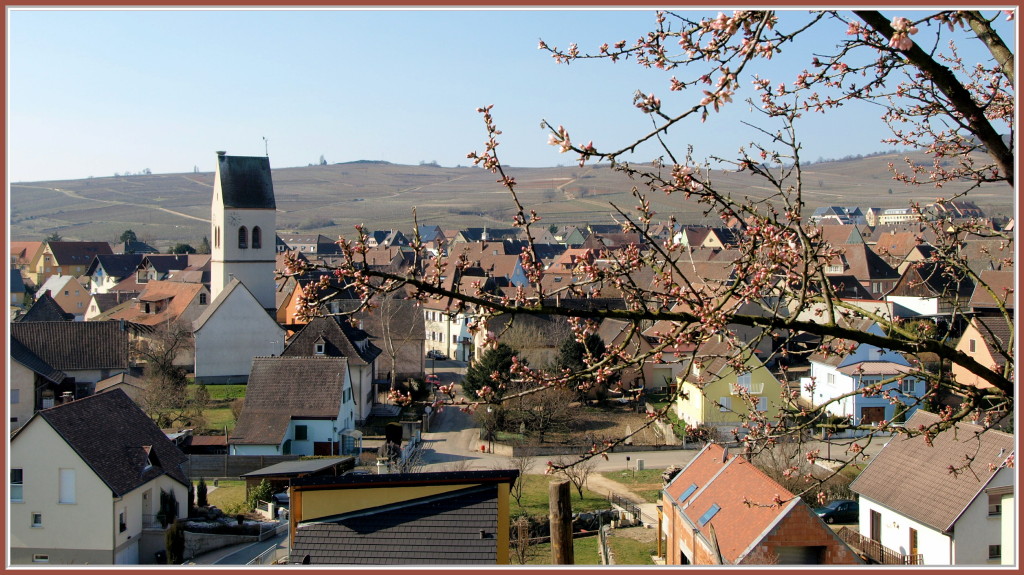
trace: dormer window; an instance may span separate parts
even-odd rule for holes
[[[325,355],[326,347],[326,343],[323,337],[321,335],[314,343],[314,350],[313,348],[314,355],[320,356]]]

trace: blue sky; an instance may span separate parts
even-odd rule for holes
[[[216,149],[237,155],[263,155],[266,146],[273,168],[307,165],[323,156],[329,163],[380,159],[404,165],[435,161],[445,166],[468,165],[467,152],[482,149],[486,135],[476,107],[491,105],[502,135],[499,152],[502,163],[513,166],[550,166],[574,162],[547,143],[540,119],[567,126],[576,142],[615,147],[650,128],[649,120],[631,106],[634,91],[657,92],[666,106],[689,106],[697,93],[668,93],[669,73],[645,70],[631,62],[580,62],[560,66],[537,47],[539,39],[562,48],[575,41],[585,50],[623,39],[631,42],[653,27],[653,10],[409,10],[67,10],[8,10],[8,180],[17,181],[97,177],[149,169],[156,173],[212,171]],[[876,109],[863,108],[801,122],[806,159],[833,158],[882,150],[885,133]],[[757,119],[742,102],[720,118],[674,130],[668,137],[679,154],[692,144],[698,157],[714,154],[735,157],[736,149],[755,136],[740,123]],[[795,49],[774,61],[765,76],[789,80],[807,58]],[[836,40],[822,32],[820,49],[832,48]],[[633,159],[649,161],[659,153],[648,148]],[[837,125],[858,126],[837,137]],[[782,15],[803,18],[803,11]],[[752,94],[744,81],[744,98]]]

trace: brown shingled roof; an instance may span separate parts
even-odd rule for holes
[[[853,491],[913,520],[922,523],[940,531],[949,531],[966,508],[983,490],[996,472],[989,465],[1000,466],[1014,452],[1015,441],[1013,435],[993,430],[984,431],[981,426],[961,422],[953,429],[937,434],[928,446],[923,436],[895,437],[876,455],[850,486]],[[931,425],[939,421],[939,416],[918,409],[906,423],[908,430]],[[968,456],[972,458],[970,470],[950,474],[949,469],[963,466]]]
[[[258,357],[253,359],[253,365],[246,388],[246,396],[243,409],[230,440],[231,444],[278,444],[283,440],[289,421],[294,418],[336,418],[340,410],[348,365],[347,359],[343,357],[314,356],[310,357]]]

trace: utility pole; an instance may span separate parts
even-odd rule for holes
[[[551,541],[552,565],[574,565],[574,560],[572,532],[572,517],[570,501],[570,488],[568,480],[549,482],[549,524]]]

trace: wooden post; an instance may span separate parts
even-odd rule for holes
[[[557,565],[574,565],[574,559],[572,533],[572,517],[570,501],[570,485],[568,480],[549,482],[549,523],[551,540],[552,564]]]

